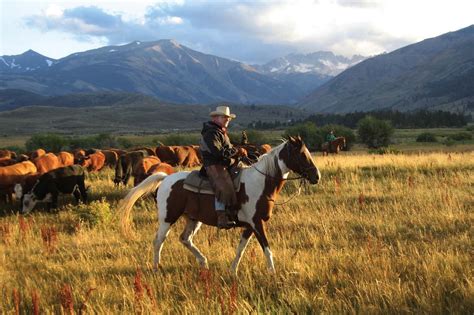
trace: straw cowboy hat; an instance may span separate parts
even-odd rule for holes
[[[232,118],[232,119],[236,118],[236,115],[230,113],[230,108],[227,106],[218,106],[214,112],[213,110],[210,114],[210,116],[224,116]]]

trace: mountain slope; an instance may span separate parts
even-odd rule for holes
[[[29,50],[24,53],[19,55],[5,56],[0,56],[0,73],[22,73],[50,67],[55,61],[55,59],[44,56],[32,50]]]
[[[444,108],[452,106],[468,108],[474,100],[474,25],[457,31],[449,33],[401,48],[391,53],[380,55],[366,60],[350,68],[318,88],[297,105],[302,108],[315,112],[327,112],[338,113],[358,111],[367,111],[388,108],[400,110],[410,110],[443,106]]]
[[[22,90],[5,89],[7,90],[0,90],[0,112],[28,106],[39,106],[58,107],[73,108],[92,107],[96,106],[105,107],[136,104],[159,104],[158,100],[152,97],[139,94],[135,94],[120,92],[105,92],[85,93],[71,94],[56,96],[45,96]]]

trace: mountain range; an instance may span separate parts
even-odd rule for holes
[[[292,54],[272,60],[262,65],[250,65],[236,61],[195,51],[172,40],[162,40],[151,42],[134,42],[120,46],[109,46],[73,54],[57,60],[40,55],[30,50],[19,56],[0,56],[0,110],[13,109],[26,103],[51,101],[40,97],[74,94],[77,101],[77,93],[113,93],[106,101],[116,100],[117,93],[149,95],[165,102],[185,104],[213,104],[221,102],[244,104],[281,104],[292,105],[307,112],[340,113],[386,109],[406,111],[420,109],[438,109],[471,113],[474,109],[474,24],[463,29],[418,42],[391,52],[368,58],[357,56],[350,58],[335,55],[330,52],[319,52],[308,54]],[[59,104],[68,98],[60,98],[53,101]],[[20,91],[35,93],[31,95]]]
[[[73,54],[57,60],[43,56],[32,51],[16,56],[1,56],[0,89],[20,89],[44,95],[53,95],[84,92],[118,92],[139,93],[156,97],[164,101],[188,104],[208,103],[225,101],[246,104],[294,104],[312,90],[332,77],[331,73],[343,70],[347,58],[329,53],[324,53],[319,60],[313,56],[311,62],[306,55],[290,55],[285,59],[294,62],[293,71],[288,61],[285,71],[267,71],[266,69],[278,61],[272,61],[259,68],[232,60],[198,52],[180,44],[173,40],[161,40],[153,42],[134,42],[121,46],[109,46]]]

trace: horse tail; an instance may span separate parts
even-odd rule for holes
[[[152,175],[146,179],[137,186],[130,190],[128,194],[121,200],[118,206],[119,210],[122,215],[121,220],[122,230],[124,233],[129,235],[131,231],[130,228],[130,216],[131,210],[136,201],[141,197],[145,195],[156,191],[167,174],[163,172],[159,172]]]

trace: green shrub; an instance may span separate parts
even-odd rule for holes
[[[256,144],[259,145],[267,143],[268,139],[266,139],[265,134],[262,132],[255,130],[246,130],[248,141],[248,143],[252,144]],[[232,144],[240,144],[242,139],[242,131],[234,131],[236,132],[231,132],[228,134]]]
[[[113,214],[110,205],[103,197],[99,202],[99,200],[91,202],[88,204],[81,204],[77,206],[76,211],[77,215],[82,222],[91,227],[96,227],[94,226],[102,227],[106,227],[112,222]]]
[[[449,147],[450,146],[454,146],[456,143],[457,142],[453,140],[448,137],[449,138],[444,139],[443,144]]]
[[[334,130],[336,137],[343,136],[346,138],[346,146],[345,150],[349,150],[352,146],[356,139],[354,132],[350,129],[346,127],[338,125],[327,125],[319,128],[312,122],[306,122],[291,127],[286,130],[284,134],[285,137],[290,135],[295,136],[300,135],[303,139],[309,149],[313,151],[316,150],[321,150],[321,146],[325,141],[326,135],[331,131],[329,130]]]
[[[362,143],[366,144],[370,148],[377,148],[389,146],[394,130],[390,123],[390,122],[378,119],[374,117],[370,116],[366,116],[358,122],[358,135]]]
[[[133,144],[129,139],[125,138],[118,138],[117,141],[120,148],[127,149],[132,147],[133,145]]]
[[[315,150],[319,148],[321,143],[325,140],[321,133],[313,122],[306,122],[304,123],[295,125],[287,129],[284,134],[285,137],[290,136],[301,136],[309,150]]]
[[[433,133],[425,132],[420,134],[419,134],[416,139],[416,142],[437,142],[437,138],[436,137]]]
[[[39,134],[33,136],[25,142],[25,146],[28,151],[32,151],[41,148],[49,152],[60,152],[67,142],[65,137],[55,134]]]
[[[383,147],[375,149],[371,149],[367,152],[370,154],[377,154],[381,155],[388,154],[401,154],[401,151],[398,150],[390,147]]]
[[[472,134],[468,132],[460,132],[449,136],[448,139],[450,140],[457,141],[461,141],[472,140]]]

